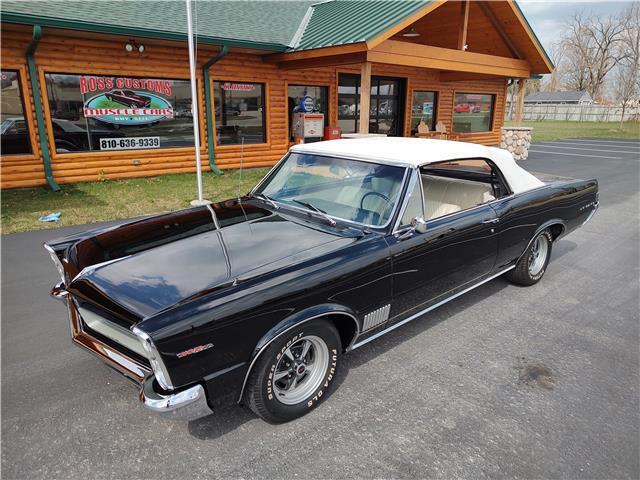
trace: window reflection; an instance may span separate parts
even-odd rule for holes
[[[461,133],[485,132],[491,130],[492,126],[492,117],[495,95],[484,94],[457,93],[455,96],[453,118],[453,131]]]
[[[32,150],[26,121],[24,115],[23,94],[21,88],[18,71],[1,70],[1,96],[0,123],[1,147],[2,155],[19,154],[30,154]]]

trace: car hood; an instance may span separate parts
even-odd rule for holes
[[[215,210],[220,228],[216,229],[211,215],[199,225],[172,238],[163,235],[166,225],[156,225],[159,231],[156,237],[146,235],[145,246],[158,244],[147,249],[138,247],[138,252],[89,266],[80,272],[69,287],[69,291],[100,304],[100,298],[113,302],[140,318],[144,318],[190,298],[271,272],[292,263],[303,261],[352,243],[357,236],[352,229],[340,230],[313,224],[294,217],[248,204],[238,210],[238,204],[227,206],[218,203]],[[119,227],[120,236],[127,235],[127,226]],[[171,221],[178,226],[181,218],[172,216]]]

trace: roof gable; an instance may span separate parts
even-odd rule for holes
[[[312,49],[370,41],[388,30],[401,21],[420,11],[432,3],[441,3],[430,0],[404,0],[400,1],[386,0],[333,0],[314,4],[311,8],[311,13],[301,35],[296,43],[291,46],[291,51]]]

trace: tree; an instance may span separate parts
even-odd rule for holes
[[[562,41],[553,44],[550,53],[551,60],[555,67],[551,73],[545,81],[544,85],[542,87],[543,91],[547,91],[551,92],[560,91],[561,87],[563,86],[566,75],[565,63],[565,47]]]
[[[576,13],[568,24],[562,43],[564,49],[567,65],[567,86],[571,89],[588,91],[594,99],[601,97],[606,76],[619,62],[625,55],[624,50],[621,46],[625,29],[625,23],[613,16],[602,18],[595,16],[584,17],[582,13]]]
[[[615,73],[614,82],[614,90],[616,99],[621,103],[622,109],[620,128],[622,128],[626,109],[632,102],[637,101],[640,93],[640,4],[634,2],[625,10],[621,18],[624,28],[622,36],[622,42],[625,52]]]

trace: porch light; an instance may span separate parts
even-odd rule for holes
[[[401,35],[404,37],[408,37],[415,38],[413,37],[418,37],[421,35],[414,29],[416,28],[411,27],[411,28],[406,31],[406,32]]]

